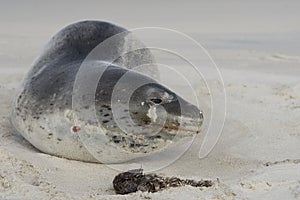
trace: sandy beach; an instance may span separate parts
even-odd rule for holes
[[[91,2],[86,5],[84,3],[67,1],[63,3],[52,1],[45,4],[33,1],[23,2],[1,2],[0,13],[0,108],[0,199],[300,199],[300,53],[299,2],[295,1],[284,2],[278,1],[252,1],[244,4],[235,2],[209,3],[190,2],[183,5],[179,2],[168,3],[156,2],[143,4],[138,1],[129,4],[117,2]],[[119,172],[105,165],[64,159],[42,153],[36,149],[19,134],[15,131],[10,122],[13,99],[32,63],[52,35],[66,25],[84,19],[108,20],[128,28],[150,26],[163,27],[177,30],[191,36],[205,47],[219,68],[223,79],[227,98],[225,124],[218,142],[209,155],[202,159],[197,158],[204,135],[200,135],[184,155],[170,165],[155,172],[164,176],[174,176],[199,180],[210,179],[214,181],[214,186],[209,188],[196,188],[189,186],[168,189],[157,193],[145,193],[139,192],[126,195],[116,195],[111,181]],[[207,98],[209,97],[199,85],[197,92]],[[212,86],[220,87],[214,80],[208,80]],[[190,47],[184,47],[186,51],[191,51]]]

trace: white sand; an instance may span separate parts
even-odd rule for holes
[[[152,13],[139,4],[125,5],[121,8],[116,8],[112,3],[100,6],[95,4],[86,5],[86,9],[80,10],[85,5],[66,3],[60,5],[55,3],[44,6],[40,4],[2,4],[0,10],[1,21],[0,41],[0,199],[95,199],[176,199],[300,199],[300,74],[299,19],[299,3],[273,3],[273,1],[262,3],[258,2],[245,5],[236,5],[231,3],[197,5],[193,3],[187,5],[173,4],[173,10],[166,14],[159,4],[149,7],[157,9],[152,19],[147,17]],[[50,36],[66,24],[83,18],[107,19],[131,28],[143,26],[160,26],[177,29],[190,35],[204,44],[220,68],[225,84],[227,95],[227,113],[225,125],[220,139],[213,151],[203,160],[198,159],[199,147],[203,138],[199,138],[184,156],[171,165],[157,172],[163,175],[199,179],[206,178],[215,180],[219,179],[214,187],[206,189],[188,187],[174,188],[152,194],[140,192],[123,196],[114,194],[111,181],[118,172],[104,165],[72,161],[43,154],[35,149],[17,133],[13,129],[9,122],[11,103],[17,88],[30,65]],[[138,12],[139,18],[129,13],[132,8]],[[52,15],[53,9],[58,8],[58,14]],[[68,14],[63,9],[69,9]]]

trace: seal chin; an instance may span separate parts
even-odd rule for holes
[[[198,107],[186,101],[182,98],[178,96],[176,96],[177,100],[170,103],[166,104],[163,105],[168,114],[167,119],[165,123],[164,128],[166,131],[172,132],[177,131],[178,135],[187,136],[197,134],[200,132],[200,128],[203,123],[204,119],[202,111],[198,109]]]
[[[182,116],[178,117],[179,116],[174,116],[167,119],[166,124],[165,122],[163,131],[169,132],[173,134],[175,133],[182,137],[189,136],[191,136],[199,133],[200,131],[201,126],[203,122],[203,116],[201,112],[199,115],[201,117],[197,118],[194,118]]]

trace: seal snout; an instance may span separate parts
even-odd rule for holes
[[[168,115],[166,122],[164,126],[165,130],[169,132],[174,132],[174,131],[178,132],[182,135],[193,135],[199,133],[201,125],[202,125],[203,121],[203,113],[202,111],[198,109],[198,107],[188,102],[182,98],[178,96],[175,96],[177,100],[164,105],[164,107],[167,111]]]

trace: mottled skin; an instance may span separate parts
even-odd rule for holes
[[[83,21],[68,26],[53,36],[41,54],[34,63],[31,70],[27,75],[22,87],[16,99],[12,116],[12,121],[16,129],[34,146],[43,152],[54,155],[71,159],[93,162],[98,162],[87,150],[82,143],[78,135],[71,132],[70,128],[75,125],[72,116],[72,95],[75,78],[81,64],[88,54],[100,43],[106,39],[114,35],[125,31],[125,29],[107,22],[93,21]],[[146,148],[154,138],[160,138],[171,139],[164,132],[168,133],[178,129],[179,125],[178,120],[182,116],[180,111],[179,100],[185,104],[189,111],[186,117],[193,121],[192,125],[197,128],[202,121],[202,115],[198,108],[190,104],[168,89],[147,76],[131,71],[128,73],[132,80],[127,84],[134,84],[136,79],[149,80],[153,83],[140,87],[134,92],[130,101],[129,113],[136,126],[141,127],[148,124],[152,120],[147,114],[150,106],[157,105],[163,106],[166,110],[168,114],[167,122],[163,125],[164,129],[161,133],[155,136],[150,136],[145,139],[145,143],[137,143],[130,137],[122,135],[120,130],[113,119],[113,114],[111,110],[111,97],[113,88],[118,81],[129,69],[142,64],[149,63],[153,63],[154,59],[149,50],[144,49],[133,52],[118,59],[111,65],[107,68],[99,82],[96,92],[95,97],[97,116],[100,122],[108,131],[107,135],[112,143],[116,144],[119,148],[132,149],[131,152],[143,151],[148,152]],[[153,73],[158,72],[153,67]],[[168,93],[169,97],[163,96]],[[194,121],[194,117],[199,119]],[[124,87],[126,90],[126,83]]]

